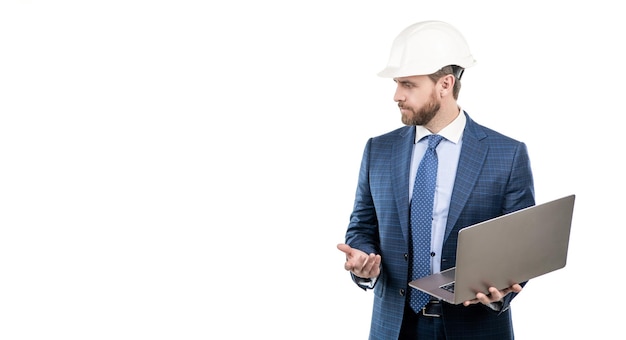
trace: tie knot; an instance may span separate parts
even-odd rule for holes
[[[432,149],[436,148],[443,138],[443,136],[434,134],[430,134],[432,135],[427,136],[428,140],[428,148]]]

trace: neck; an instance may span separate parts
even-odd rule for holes
[[[443,105],[435,117],[425,126],[428,130],[434,134],[438,133],[440,131],[447,126],[453,121],[457,118],[460,113],[460,109],[455,102],[453,105]]]

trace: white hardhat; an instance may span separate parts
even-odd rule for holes
[[[396,38],[393,43],[387,67],[378,74],[380,77],[392,78],[419,75],[427,75],[432,74],[444,67],[450,65],[457,65],[464,69],[472,66],[476,63],[462,34],[455,28],[449,24],[441,21],[424,21],[413,24],[402,31]]]

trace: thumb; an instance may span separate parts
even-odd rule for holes
[[[341,243],[339,244],[337,244],[337,248],[341,251],[348,255],[351,253],[352,249],[349,245]]]

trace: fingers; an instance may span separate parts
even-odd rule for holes
[[[507,295],[512,292],[517,293],[521,292],[522,286],[518,284],[514,284],[509,287],[502,290],[498,290],[498,289],[494,287],[490,287],[488,290],[489,294],[481,293],[483,292],[478,292],[475,299],[464,301],[463,304],[464,306],[468,306],[472,304],[480,303],[487,304],[500,301]]]
[[[337,244],[337,248],[341,251],[345,253],[347,255],[349,255],[352,249],[349,245],[341,243],[339,244]]]
[[[476,294],[476,298],[477,302],[479,302],[483,304],[489,304],[494,301],[492,301],[492,295],[490,294],[488,295],[481,292],[480,292]],[[491,291],[490,292],[491,294]]]
[[[377,275],[378,267],[380,263],[380,255],[371,254],[367,255],[363,254],[363,256],[359,256],[352,270],[354,274],[360,277],[369,278]]]
[[[484,302],[490,303],[494,302],[499,301],[509,292],[509,289],[507,288],[501,291],[494,287],[489,287],[489,292],[490,294],[483,299],[481,299],[481,302],[486,303]]]
[[[476,294],[476,298],[469,300],[464,301],[463,304],[463,305],[467,307],[467,306],[475,304],[480,303],[485,299],[486,295],[484,293],[480,292]],[[483,300],[481,300],[482,298]]]
[[[360,277],[367,278],[373,277],[379,275],[381,259],[380,255],[372,254],[367,254],[357,249],[352,248],[346,244],[338,244],[337,248],[346,254],[346,261],[344,264],[344,269]]]
[[[373,254],[369,254],[365,260],[361,269],[361,273],[370,276],[377,270],[380,264],[380,256],[378,255]]]
[[[350,246],[346,244],[340,243],[341,244],[337,244],[337,248],[341,251],[346,255],[346,261],[344,264],[344,269],[347,271],[353,271],[357,264],[358,264],[358,260],[354,258],[357,256],[354,254],[353,250]]]
[[[464,301],[463,304],[466,307],[473,304],[481,303],[486,305],[499,300],[494,300],[495,297],[493,296],[491,290],[489,295],[488,295],[481,292],[477,293],[475,299]]]

